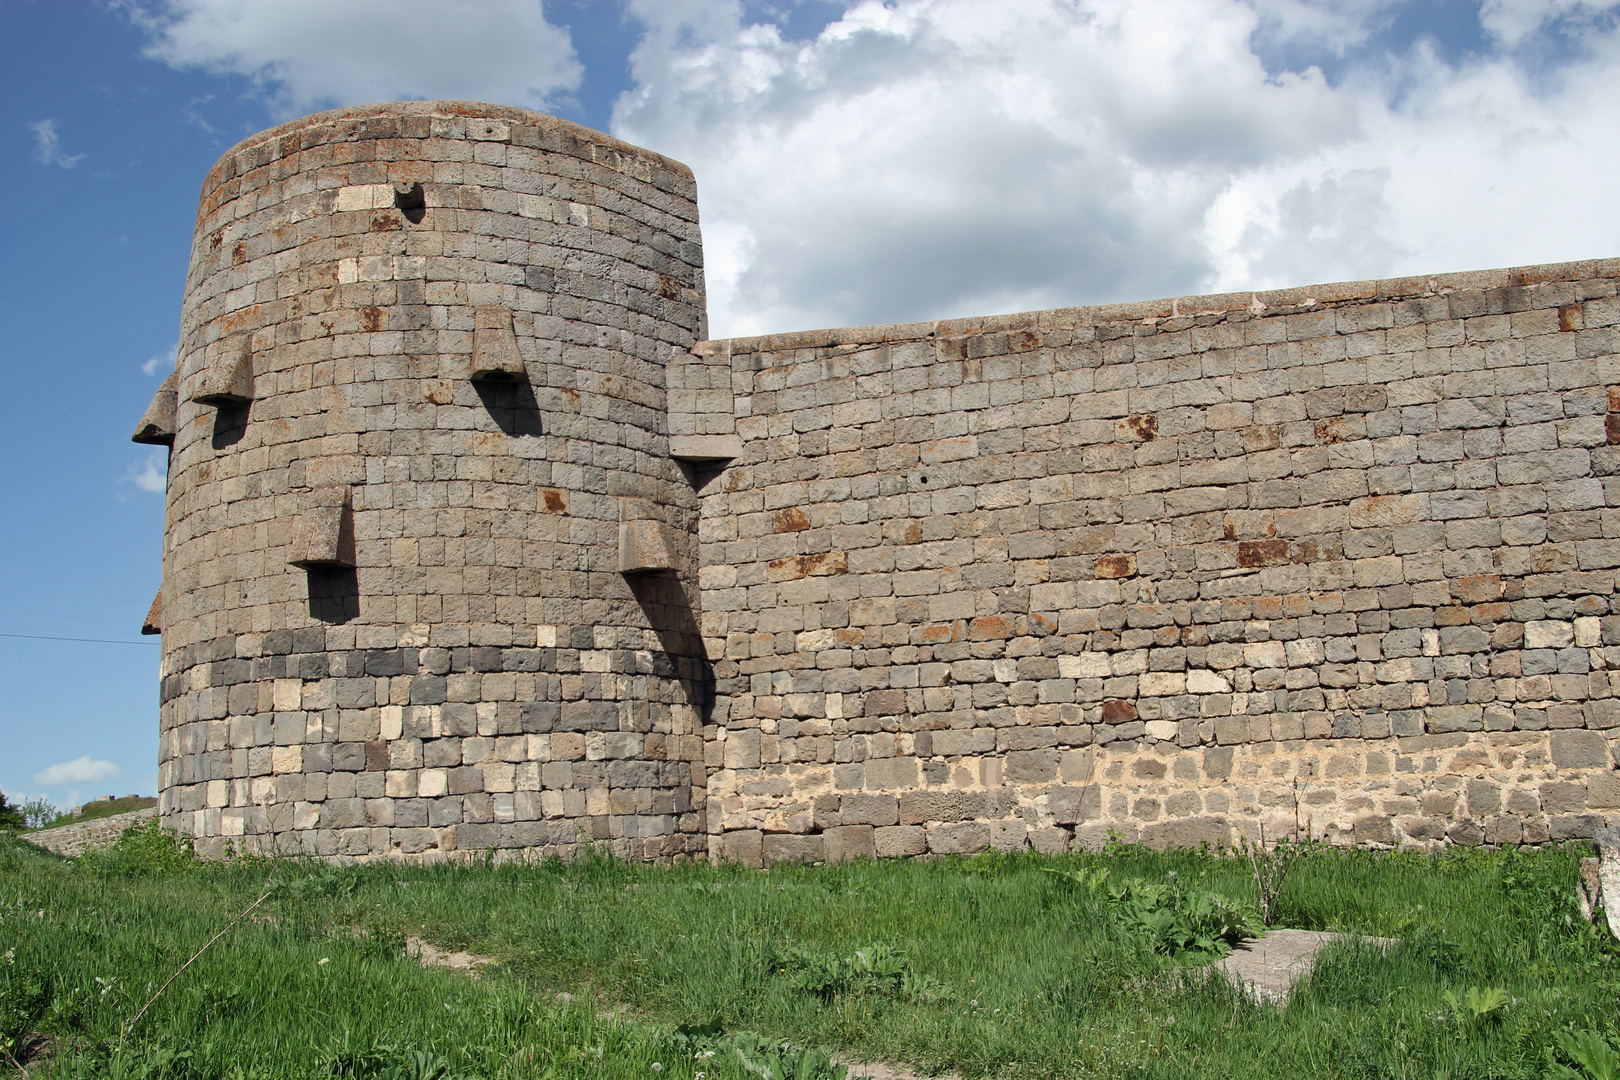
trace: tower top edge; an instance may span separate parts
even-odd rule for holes
[[[577,123],[562,118],[513,106],[458,100],[410,100],[353,105],[305,115],[253,134],[232,146],[219,157],[204,184],[205,193],[230,174],[230,163],[269,144],[316,129],[341,124],[353,124],[358,128],[352,138],[380,138],[397,137],[384,132],[364,132],[365,121],[393,118],[401,119],[496,120],[529,126],[550,134],[561,135],[647,161],[651,165],[692,181],[694,172],[684,163]]]

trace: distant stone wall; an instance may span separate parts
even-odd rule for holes
[[[706,343],[698,354],[730,369],[740,455],[704,491],[700,529],[704,624],[720,700],[708,737],[710,851],[751,861],[1099,844],[1110,833],[1161,845],[1300,834],[1372,844],[1505,843],[1583,836],[1620,814],[1614,751],[1620,732],[1620,605],[1613,586],[1620,561],[1620,262],[1607,262]]]
[[[63,857],[76,857],[91,849],[114,843],[128,828],[159,816],[157,807],[150,807],[81,823],[64,825],[41,831],[23,834],[22,840]]]

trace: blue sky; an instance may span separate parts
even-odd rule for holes
[[[315,108],[400,97],[469,97],[542,109],[621,136],[692,164],[698,176],[709,268],[711,324],[717,335],[943,317],[1236,289],[1619,255],[1620,41],[1613,2],[1569,0],[864,0],[273,0],[0,0],[7,32],[0,47],[0,357],[5,523],[0,550],[0,791],[68,804],[102,794],[154,790],[158,645],[136,631],[159,582],[163,456],[127,438],[172,359],[198,185],[211,165],[236,139]]]

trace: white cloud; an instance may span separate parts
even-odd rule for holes
[[[177,344],[171,346],[165,351],[152,356],[142,363],[141,368],[142,373],[150,377],[162,372],[165,376],[174,369],[177,356]]]
[[[813,40],[791,41],[741,0],[624,0],[644,32],[630,62],[634,83],[614,108],[614,133],[693,165],[701,194],[712,332],[722,335],[928,318],[1620,254],[1620,205],[1606,190],[1620,157],[1620,39],[1612,0],[1481,0],[1477,30],[1447,42],[1445,61],[1410,26],[1440,26],[1429,0],[855,0]],[[398,96],[455,96],[551,108],[582,74],[566,32],[546,22],[538,0],[118,0],[149,33],[151,54],[173,65],[251,77],[282,113]],[[1335,57],[1332,80],[1301,61],[1279,71],[1287,56]],[[1399,24],[1413,41],[1383,48]]]
[[[130,0],[125,9],[150,34],[149,55],[175,67],[251,77],[269,97],[277,112],[290,116],[336,106],[406,98],[472,99],[540,109],[579,83],[581,70],[566,30],[547,23],[538,0]]]
[[[68,155],[62,152],[56,121],[52,119],[44,119],[28,124],[35,137],[35,148],[37,161],[47,166],[55,166],[65,169],[71,169],[83,158],[83,154]]]
[[[109,761],[93,759],[87,755],[72,760],[54,764],[34,775],[33,782],[44,787],[57,787],[80,784],[95,784],[118,777],[120,770],[116,764]]]
[[[1480,13],[1481,24],[1491,35],[1509,45],[1517,45],[1551,23],[1565,21],[1584,31],[1597,16],[1614,9],[1620,0],[1503,0],[1483,0]]]
[[[140,491],[162,494],[166,489],[167,454],[163,451],[154,451],[149,453],[141,464],[130,466],[124,478],[124,483],[131,484]]]
[[[1505,51],[1449,67],[1423,46],[1368,53],[1400,5],[1386,0],[1331,5],[1305,0],[997,0],[863,0],[811,41],[786,41],[774,26],[751,24],[730,0],[629,0],[646,31],[631,63],[637,86],[617,103],[614,132],[687,162],[697,173],[709,261],[711,327],[716,336],[937,317],[1613,255],[1620,246],[1620,204],[1605,196],[1620,144],[1620,39],[1593,21],[1582,39],[1583,55],[1540,56],[1534,76]],[[1259,40],[1289,40],[1301,53],[1347,57],[1331,85],[1316,68],[1269,74],[1256,52]]]

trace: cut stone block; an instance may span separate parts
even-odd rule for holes
[[[205,365],[198,377],[191,396],[192,402],[219,407],[242,404],[253,399],[253,373],[251,339],[249,335],[241,334],[217,341],[205,348]]]
[[[732,459],[742,455],[742,438],[736,434],[721,435],[692,435],[672,436],[670,440],[670,455],[677,460],[696,461],[708,461]]]
[[[345,485],[327,485],[313,489],[306,497],[305,507],[299,519],[288,562],[292,565],[307,569],[313,567],[354,567],[356,563],[349,487]]]
[[[175,437],[175,421],[177,406],[178,372],[172,372],[160,386],[131,437],[133,442],[157,445],[172,445]]]
[[[156,594],[141,626],[141,634],[146,635],[156,635],[162,632],[163,592],[160,588]]]
[[[470,378],[475,381],[496,382],[515,382],[527,380],[527,372],[517,345],[510,310],[498,307],[480,307],[475,309],[475,323]]]
[[[668,570],[675,568],[674,547],[669,527],[661,522],[649,520],[621,522],[620,531],[620,573],[636,573]]]

